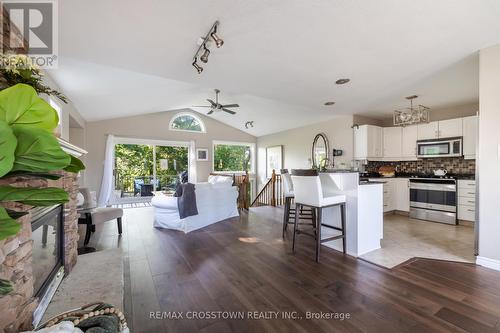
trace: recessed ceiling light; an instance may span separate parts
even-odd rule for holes
[[[341,79],[338,79],[335,83],[339,85],[345,84],[351,81],[349,80],[351,79],[345,78]]]
[[[326,106],[330,106],[335,104],[335,102],[331,101],[327,101],[329,102],[325,102],[324,105]]]

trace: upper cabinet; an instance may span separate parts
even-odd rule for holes
[[[438,130],[439,138],[441,138],[458,137],[463,135],[462,128],[462,119],[464,118],[455,118],[457,119],[452,119],[440,121],[438,122],[439,128]]]
[[[439,128],[437,120],[436,122],[432,122],[425,124],[421,124],[417,125],[418,139],[419,140],[433,139],[438,138],[439,132]]]
[[[418,136],[418,126],[407,126],[402,128],[402,157],[405,159],[416,159],[417,151],[417,147],[416,143]]]
[[[381,127],[370,125],[363,125],[354,128],[354,160],[392,161],[417,160],[417,140],[424,140],[457,137],[463,137],[463,150],[464,158],[469,159],[475,159],[478,125],[478,116],[472,116],[468,117],[432,122],[429,123],[403,127]]]
[[[417,126],[418,136],[418,140],[436,139],[440,138],[457,137],[462,136],[462,118],[453,119],[440,121],[436,121],[425,124],[420,124]]]
[[[383,158],[396,159],[402,157],[402,127],[384,127],[383,130]]]
[[[383,157],[382,128],[377,126],[369,125],[362,125],[358,127],[354,127],[354,159],[359,160],[375,159],[379,159]]]
[[[465,159],[475,159],[476,155],[476,147],[478,132],[478,116],[471,116],[463,118],[463,153]]]

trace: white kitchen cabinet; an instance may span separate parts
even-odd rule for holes
[[[418,136],[418,126],[407,126],[402,128],[402,156],[405,160],[412,159],[417,159],[417,147],[416,143]]]
[[[385,158],[394,159],[401,158],[402,154],[402,127],[384,127],[383,130],[383,157]]]
[[[476,159],[476,150],[478,131],[478,116],[471,116],[463,118],[463,153],[465,159]]]
[[[471,221],[475,221],[476,199],[476,184],[475,180],[458,180],[458,206],[457,211],[459,220]]]
[[[439,125],[437,121],[428,123],[424,124],[421,124],[417,125],[418,139],[419,140],[435,139],[438,138],[439,134]]]
[[[410,199],[409,178],[395,178],[394,180],[395,184],[394,189],[395,187],[395,210],[406,212],[409,212],[410,206]]]
[[[362,125],[358,127],[354,127],[354,159],[359,160],[378,159],[382,158],[383,154],[382,132],[382,128],[377,126],[369,125]]]
[[[397,210],[405,212],[409,212],[409,194],[410,196],[409,187],[409,178],[375,178],[369,180],[375,181],[379,181],[384,182],[383,189],[383,212],[389,212]]]
[[[452,119],[440,121],[438,123],[438,134],[439,138],[443,138],[456,137],[462,136],[462,119],[464,118],[455,118],[457,119]]]

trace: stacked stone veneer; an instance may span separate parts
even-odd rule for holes
[[[17,220],[22,226],[21,231],[15,236],[0,241],[0,278],[12,281],[15,290],[8,295],[0,296],[0,332],[8,333],[31,329],[31,325],[33,312],[38,304],[38,300],[34,295],[34,278],[32,272],[32,253],[33,245],[31,227],[31,216],[29,214]],[[67,275],[77,262],[78,225],[77,221],[78,217],[76,209],[76,197],[78,192],[77,175],[64,172],[63,177],[56,181],[23,177],[14,177],[6,179],[0,179],[0,185],[10,185],[18,187],[56,187],[63,188],[70,194],[70,201],[63,206],[64,220],[64,266]],[[31,207],[16,203],[2,203],[3,206],[13,210],[25,211]]]

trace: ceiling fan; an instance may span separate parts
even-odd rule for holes
[[[212,105],[208,106],[207,105],[203,106],[192,106],[195,107],[199,107],[210,108],[210,111],[206,114],[210,115],[216,111],[223,111],[234,115],[237,112],[228,109],[228,108],[232,108],[239,107],[239,105],[237,104],[228,104],[224,105],[220,104],[218,98],[220,91],[219,89],[215,89],[216,96],[215,101],[208,99],[206,100]]]

